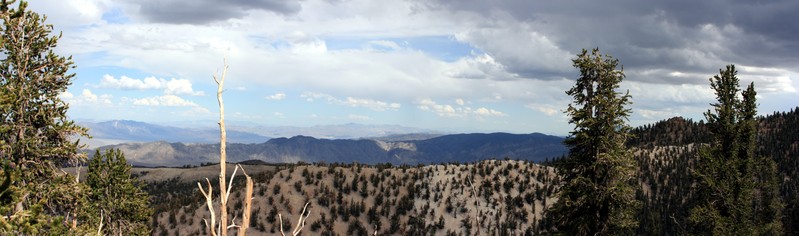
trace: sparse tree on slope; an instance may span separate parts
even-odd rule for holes
[[[743,99],[739,97],[739,82],[734,65],[728,65],[725,70],[720,70],[719,74],[710,79],[711,85],[717,96],[717,103],[711,104],[715,109],[706,112],[705,116],[714,138],[709,148],[701,149],[693,175],[697,181],[696,189],[697,193],[689,219],[689,230],[697,234],[720,235],[780,235],[782,231],[779,218],[781,205],[776,188],[775,170],[773,161],[755,157],[756,148],[757,122],[755,118],[757,105],[754,84],[750,84],[741,94]]]
[[[626,122],[631,111],[624,106],[630,104],[630,95],[615,91],[624,77],[624,71],[617,69],[618,60],[608,55],[602,55],[597,48],[590,52],[583,50],[573,62],[574,66],[580,70],[580,76],[573,87],[566,93],[575,99],[565,112],[571,117],[570,122],[576,126],[565,142],[570,148],[569,156],[559,165],[559,171],[563,178],[563,184],[558,195],[559,200],[547,213],[548,221],[558,233],[569,235],[608,235],[631,234],[637,226],[637,221],[634,217],[640,205],[635,199],[635,190],[637,186],[635,179],[635,164],[630,151],[625,148],[625,142],[628,138],[630,128]]]
[[[79,144],[69,139],[75,135],[85,135],[85,129],[78,126],[68,119],[66,114],[68,106],[58,96],[68,88],[74,75],[67,72],[73,66],[70,57],[57,56],[53,51],[60,36],[51,36],[52,26],[44,24],[45,18],[36,13],[25,10],[27,4],[23,1],[16,10],[0,7],[4,11],[2,15],[3,20],[0,50],[4,55],[0,63],[0,144],[3,154],[2,158],[11,165],[11,176],[13,180],[10,189],[13,194],[12,204],[0,206],[0,233],[5,234],[39,234],[43,229],[55,234],[57,229],[75,228],[76,201],[82,194],[80,184],[74,179],[68,179],[66,175],[58,174],[60,165],[82,161],[84,157],[77,153]]]

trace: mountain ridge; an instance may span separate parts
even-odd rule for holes
[[[228,143],[227,148],[228,161],[234,162],[257,160],[274,163],[319,162],[332,162],[350,163],[355,162],[367,164],[387,163],[398,164],[421,164],[459,162],[463,163],[495,158],[510,158],[538,162],[559,157],[567,152],[562,143],[564,138],[537,133],[526,134],[492,133],[472,133],[447,135],[421,140],[397,141],[384,141],[372,139],[320,139],[308,136],[296,136],[289,138],[275,138],[262,143],[252,144]],[[218,144],[192,144],[161,142],[151,142],[149,143],[133,143],[112,145],[100,147],[101,150],[116,148],[122,150],[130,163],[143,166],[174,166],[197,165],[218,160]]]

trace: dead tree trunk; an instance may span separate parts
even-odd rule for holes
[[[226,185],[226,132],[224,120],[224,105],[222,95],[225,78],[228,66],[225,60],[223,71],[219,79],[215,74],[213,77],[218,86],[217,96],[219,107],[220,121],[219,119],[220,135],[220,173],[219,177],[220,195],[220,236],[227,236],[227,228],[228,224],[227,219],[227,205],[228,193]]]

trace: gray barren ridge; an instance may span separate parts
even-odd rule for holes
[[[458,162],[472,162],[477,160],[506,158],[533,161],[542,161],[563,155],[568,149],[562,144],[563,138],[538,133],[526,134],[493,133],[489,134],[462,134],[446,135],[424,140],[398,141],[384,141],[369,139],[354,140],[350,139],[320,139],[304,136],[297,136],[290,138],[278,138],[257,144],[228,143],[227,148],[228,162],[256,160],[272,163],[316,162],[332,162],[350,163],[355,162],[367,164],[385,163],[402,164],[420,164]],[[99,149],[117,148],[122,150],[130,163],[142,166],[172,166],[197,165],[208,162],[218,162],[219,144],[191,144],[160,142],[150,142],[104,146]]]

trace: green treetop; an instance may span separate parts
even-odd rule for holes
[[[782,226],[779,219],[781,204],[777,190],[776,169],[773,160],[755,156],[757,145],[756,94],[753,83],[748,86],[746,90],[740,92],[737,72],[734,65],[729,65],[709,80],[717,98],[717,102],[712,104],[713,110],[709,110],[705,114],[710,130],[714,138],[709,147],[701,149],[696,167],[692,172],[697,183],[695,200],[688,221],[689,231],[694,234],[719,235],[782,235]]]
[[[583,50],[573,62],[574,66],[580,70],[580,76],[573,87],[566,93],[575,99],[565,112],[571,117],[570,122],[576,126],[564,143],[570,148],[569,154],[558,167],[558,171],[563,177],[563,184],[558,195],[559,201],[548,210],[546,221],[553,226],[556,232],[568,235],[604,235],[631,234],[637,225],[637,221],[634,217],[640,205],[635,198],[635,164],[630,151],[625,148],[625,142],[629,136],[630,127],[626,123],[631,111],[624,106],[630,104],[630,95],[615,91],[624,77],[623,71],[617,69],[618,60],[608,55],[602,55],[597,48],[590,52]]]

